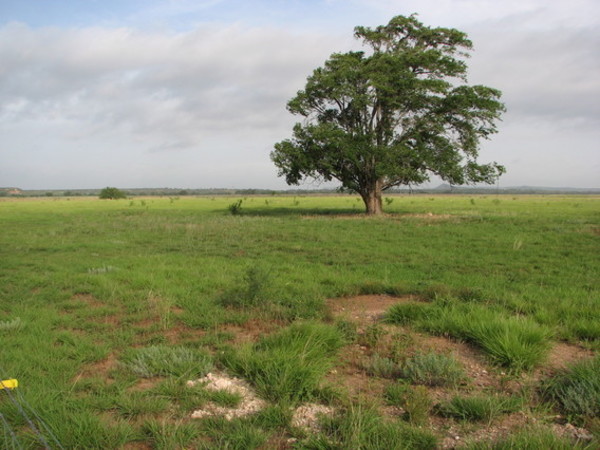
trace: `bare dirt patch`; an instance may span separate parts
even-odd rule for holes
[[[414,300],[412,296],[400,297],[394,297],[386,295],[362,295],[354,297],[331,299],[327,301],[327,305],[333,315],[345,319],[361,323],[378,321],[383,318],[384,313],[393,305],[402,302]]]

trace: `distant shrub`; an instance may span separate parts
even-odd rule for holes
[[[241,199],[237,201],[229,205],[228,204],[228,209],[231,214],[233,215],[237,215],[241,214],[243,199],[242,201]]]
[[[101,199],[122,199],[126,198],[126,196],[125,192],[124,192],[119,189],[115,187],[106,187],[101,190],[99,197]]]

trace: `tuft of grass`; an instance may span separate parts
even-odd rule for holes
[[[400,375],[413,383],[431,386],[455,386],[465,379],[465,374],[461,365],[451,356],[431,352],[425,354],[419,353],[408,359],[403,363],[400,371]]]
[[[597,447],[593,444],[586,444],[564,437],[560,437],[555,434],[549,429],[540,427],[538,428],[526,428],[507,437],[494,442],[479,442],[463,447],[467,450],[539,450],[543,449],[560,450],[591,450]]]
[[[437,410],[440,415],[466,421],[478,421],[487,422],[488,425],[497,417],[501,414],[515,412],[523,405],[521,399],[514,397],[507,397],[479,395],[470,397],[454,396],[451,400],[440,405]]]
[[[256,427],[252,421],[248,420],[239,419],[228,421],[222,418],[213,417],[202,421],[203,433],[210,437],[212,441],[198,448],[209,450],[209,449],[217,449],[248,450],[259,448],[263,446],[267,439],[267,434],[261,429]]]
[[[222,362],[233,372],[250,380],[262,396],[273,401],[294,403],[310,399],[318,389],[321,379],[331,367],[337,351],[344,343],[342,334],[333,326],[312,322],[294,324],[274,334],[265,337],[255,344],[244,347],[237,351],[230,351],[223,354]]]
[[[314,436],[303,442],[300,448],[311,449],[331,449],[335,448],[354,449],[435,449],[437,444],[436,437],[431,433],[404,423],[383,421],[381,417],[374,407],[360,405],[354,405],[330,418],[323,418],[322,423],[324,430],[322,434]]]
[[[251,266],[246,270],[245,274],[239,284],[223,293],[218,300],[221,305],[228,307],[236,307],[241,308],[254,307],[269,300],[268,289],[270,282],[270,275],[268,271],[258,266]]]
[[[212,358],[205,351],[201,350],[178,346],[179,347],[170,347],[162,345],[157,345],[133,350],[126,353],[121,363],[127,370],[141,377],[148,378],[155,376],[197,377],[206,375],[212,368]]]
[[[176,450],[186,448],[190,448],[190,446],[200,435],[200,430],[195,424],[181,421],[155,420],[150,420],[145,422],[142,428],[144,433],[152,443],[154,448],[158,450]]]
[[[23,323],[19,317],[16,317],[15,319],[3,321],[0,321],[0,333],[9,332],[19,331],[22,327]]]
[[[600,416],[600,355],[594,358],[581,361],[570,366],[545,381],[542,385],[542,391],[543,395],[547,400],[554,401],[562,412],[567,415],[576,416],[586,416],[591,418]]]
[[[166,399],[149,395],[144,392],[132,392],[127,395],[120,398],[115,401],[115,406],[120,415],[126,418],[134,418],[141,415],[150,414],[157,414],[165,411],[169,408],[170,404]]]
[[[393,306],[387,313],[387,321],[391,323],[404,324],[410,323],[420,329],[436,334],[443,334],[466,340],[484,350],[493,362],[517,372],[533,368],[544,360],[550,347],[551,331],[546,327],[528,318],[508,316],[492,308],[470,302],[466,303],[447,298],[431,304],[408,303]]]

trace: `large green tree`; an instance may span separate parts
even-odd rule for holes
[[[276,144],[271,158],[288,184],[297,184],[305,178],[340,181],[343,188],[358,193],[364,202],[368,214],[382,213],[382,192],[395,186],[423,184],[433,174],[452,184],[493,183],[505,168],[495,163],[477,164],[480,138],[487,138],[497,130],[495,124],[504,110],[498,90],[480,85],[468,86],[466,77],[467,67],[465,60],[472,45],[465,33],[454,29],[426,27],[413,16],[396,16],[386,25],[373,28],[355,27],[355,36],[363,41],[370,50],[334,54],[307,79],[306,87],[287,103],[290,113],[304,117],[303,122],[294,126],[293,137]]]

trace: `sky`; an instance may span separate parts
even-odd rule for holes
[[[600,2],[594,0],[273,0],[0,0],[0,186],[27,189],[65,189],[115,187],[232,188],[287,189],[269,157],[275,143],[290,137],[296,118],[286,111],[286,102],[305,86],[306,78],[333,53],[365,48],[353,36],[354,27],[385,25],[393,16],[416,14],[425,25],[456,28],[467,33],[474,45],[469,64],[468,84],[482,84],[502,90],[506,111],[492,140],[482,142],[479,162],[497,161],[508,169],[498,186],[600,187]],[[308,180],[300,187],[308,189],[325,186]]]

